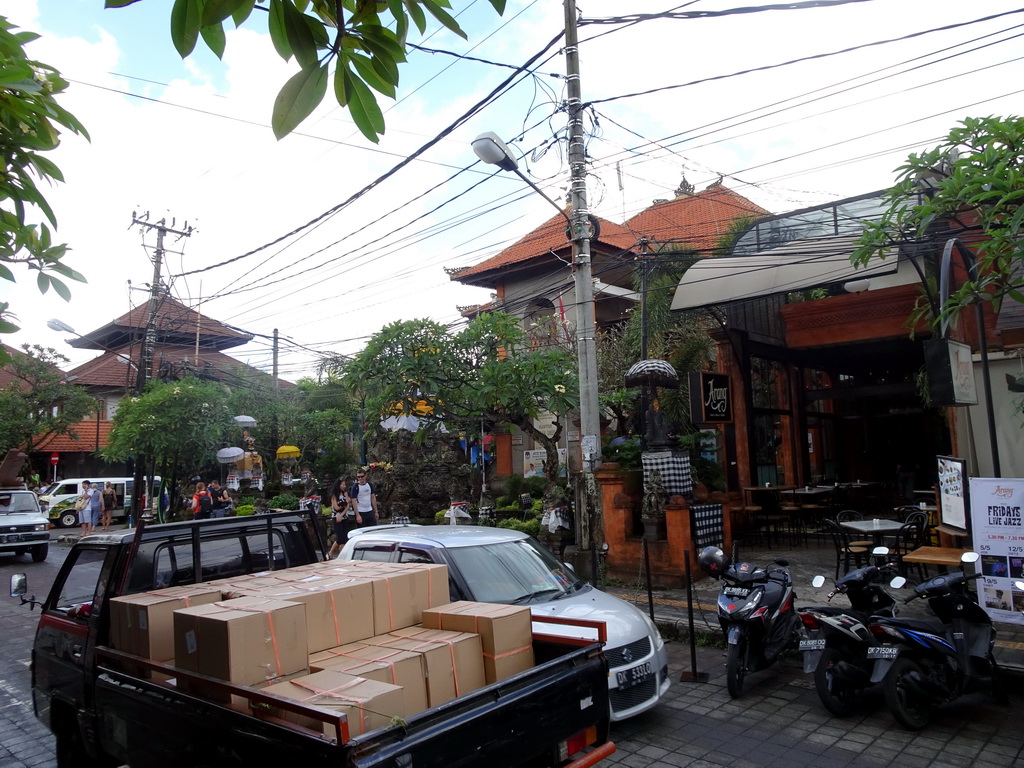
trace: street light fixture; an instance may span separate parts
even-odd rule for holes
[[[71,327],[59,319],[53,318],[46,322],[47,327],[55,331],[65,333],[69,333],[80,338],[87,338],[78,333]],[[98,346],[114,355],[115,359],[122,363],[129,365],[137,371],[138,367],[135,362],[123,353],[114,350],[98,342],[92,341]]]
[[[569,225],[568,234],[573,246],[576,305],[577,350],[579,362],[581,434],[581,453],[585,472],[594,472],[601,464],[599,409],[597,387],[593,289],[590,256],[589,228],[585,210],[586,203],[581,191],[574,195],[574,203],[579,196],[579,203],[573,206],[573,219],[518,169],[518,164],[503,141],[494,132],[487,132],[477,137],[472,143],[474,153],[484,162],[515,173],[533,189],[559,210]],[[577,213],[583,214],[583,226],[575,224]],[[582,185],[576,183],[574,166],[574,190],[582,190]]]

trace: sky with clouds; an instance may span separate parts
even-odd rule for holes
[[[566,192],[564,54],[558,41],[516,82],[417,159],[360,195],[361,190],[444,131],[514,71],[549,44],[565,25],[559,0],[510,0],[502,18],[483,0],[454,0],[469,40],[436,29],[410,40],[431,51],[413,51],[403,70],[397,103],[382,98],[388,129],[378,146],[367,141],[333,102],[326,103],[293,134],[277,142],[268,124],[274,95],[297,66],[276,57],[257,11],[252,25],[229,31],[223,62],[204,50],[182,61],[169,38],[170,0],[146,0],[124,9],[104,10],[102,0],[0,0],[0,15],[43,36],[29,47],[30,56],[57,67],[72,84],[61,102],[87,126],[91,141],[69,135],[51,155],[67,179],[46,194],[58,217],[58,238],[71,246],[68,263],[88,277],[88,285],[74,284],[72,302],[37,293],[31,276],[20,270],[17,285],[0,284],[0,300],[9,301],[23,329],[5,342],[51,345],[79,364],[95,354],[66,346],[67,334],[48,330],[46,320],[57,317],[80,333],[91,331],[147,300],[156,233],[132,225],[133,213],[192,230],[190,238],[168,237],[163,276],[175,298],[215,318],[258,335],[255,342],[230,353],[260,368],[271,364],[269,335],[281,334],[281,374],[293,380],[313,373],[320,354],[353,353],[385,323],[423,316],[454,323],[460,306],[487,301],[488,292],[451,283],[443,268],[477,264],[549,218],[552,208],[514,176],[477,164],[469,143],[482,131],[504,135],[534,180],[562,205]],[[581,84],[588,111],[589,201],[594,212],[619,223],[659,198],[671,197],[683,176],[699,190],[718,180],[773,212],[784,212],[887,187],[906,154],[932,146],[964,116],[1020,114],[1024,13],[1008,0],[969,4],[944,0],[873,0],[750,13],[707,13],[768,4],[715,0],[693,2],[580,0]]]

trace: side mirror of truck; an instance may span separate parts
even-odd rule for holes
[[[28,592],[27,581],[27,575],[24,573],[16,573],[11,576],[10,581],[10,596],[13,598],[24,596]]]

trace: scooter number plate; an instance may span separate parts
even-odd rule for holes
[[[653,674],[650,662],[646,662],[635,667],[622,671],[616,673],[617,684],[618,690],[626,690],[647,681]]]
[[[750,593],[749,589],[738,587],[725,587],[723,591],[724,595],[732,597],[747,597]]]
[[[807,639],[799,641],[799,651],[817,651],[824,650],[826,646],[826,640],[822,638],[823,639]]]
[[[872,659],[895,659],[899,653],[899,648],[895,646],[879,646],[877,647],[869,647],[867,650],[867,658]]]

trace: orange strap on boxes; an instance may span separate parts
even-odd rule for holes
[[[215,603],[214,605],[221,607],[226,607],[226,610],[237,610],[245,612],[262,613],[267,617],[270,631],[270,636],[278,677],[284,674],[280,658],[280,653],[276,637],[274,621],[271,610],[254,607],[232,606],[227,606],[223,603]]]
[[[452,665],[456,696],[461,696],[461,689],[458,674],[458,667],[454,652],[454,641],[450,639],[436,638],[438,639],[425,639],[411,649],[414,652],[420,652],[419,649],[430,646],[445,645],[449,647]],[[431,630],[425,629],[405,636],[396,636],[401,638],[415,641],[415,636],[424,632],[437,632],[441,630]],[[463,633],[451,633],[455,636]]]
[[[361,699],[355,696],[350,696],[339,693],[339,691],[354,685],[362,684],[362,679],[358,678],[333,689],[325,689],[295,680],[289,681],[294,685],[313,692],[313,695],[298,700],[305,702],[321,697],[336,698],[354,704],[360,714],[360,731],[365,733],[365,716],[369,699]]]

